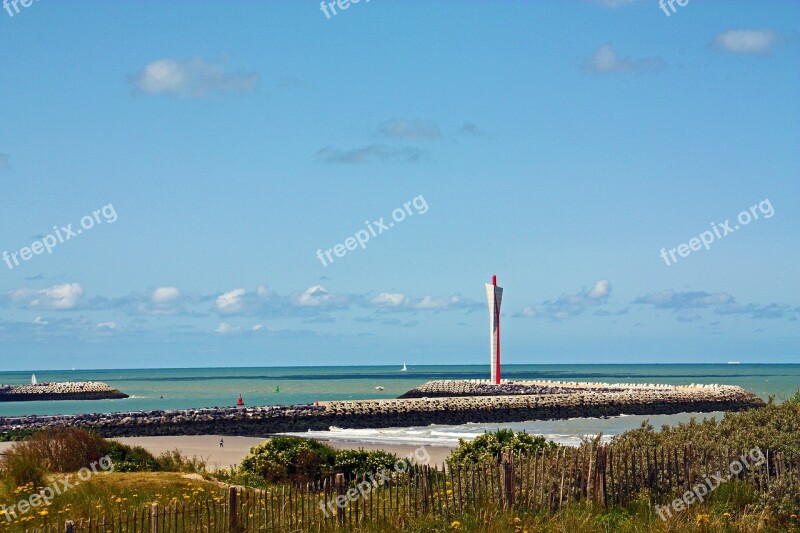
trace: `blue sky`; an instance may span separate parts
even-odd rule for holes
[[[43,0],[1,15],[0,119],[0,251],[8,254],[0,264],[0,369],[103,368],[260,365],[488,363],[488,321],[483,284],[496,273],[503,288],[503,355],[508,363],[797,362],[800,349],[799,217],[800,135],[800,3],[789,1],[762,2],[692,1],[667,16],[655,0],[513,2],[361,0],[327,19],[318,2],[99,2]],[[760,216],[703,248],[691,240],[729,220],[732,229],[741,210]],[[351,251],[343,245],[382,217],[388,229]],[[88,228],[61,243],[62,226],[80,230],[82,218]],[[392,211],[415,199],[391,228]],[[325,267],[316,252],[332,251]]]

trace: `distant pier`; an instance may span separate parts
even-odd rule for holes
[[[47,383],[16,386],[0,386],[0,402],[29,401],[80,400],[92,400],[129,398],[129,396],[101,382],[63,382],[61,383]]]

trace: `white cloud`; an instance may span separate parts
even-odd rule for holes
[[[255,88],[258,82],[258,75],[253,73],[236,75],[227,73],[224,62],[217,63],[209,62],[199,57],[189,60],[184,60],[169,58],[159,59],[148,64],[138,73],[129,80],[141,92],[145,94],[170,94],[185,98],[196,98],[206,96],[211,93],[250,92]]]
[[[261,330],[264,326],[261,324],[257,324],[252,327],[252,331],[255,332]]]
[[[343,295],[335,295],[331,293],[321,285],[316,285],[309,288],[301,294],[293,298],[295,304],[302,307],[310,307],[333,306],[342,305],[347,303],[347,296]]]
[[[435,139],[440,137],[440,132],[438,126],[434,123],[429,121],[394,119],[382,123],[379,127],[379,132],[384,136],[388,138],[417,139]]]
[[[401,293],[396,293],[382,292],[370,300],[370,303],[377,306],[394,307],[402,305],[406,302],[406,297]]]
[[[730,30],[716,35],[713,42],[713,46],[720,50],[732,53],[745,54],[762,54],[770,52],[777,40],[776,35],[772,30]]]
[[[75,307],[78,300],[83,294],[83,288],[77,283],[57,285],[48,288],[37,290],[24,288],[15,290],[10,293],[10,297],[12,301],[18,302],[33,308],[40,308],[66,310]]]
[[[515,317],[536,318],[548,317],[554,320],[561,320],[582,314],[587,308],[600,306],[606,304],[610,296],[612,289],[610,282],[604,279],[596,281],[590,290],[585,289],[574,294],[562,294],[556,300],[543,302],[538,309],[529,306],[514,314]]]
[[[97,324],[97,328],[101,329],[105,329],[114,330],[118,328],[118,324],[112,321],[108,321],[110,322],[102,322]]]
[[[256,292],[258,297],[262,299],[267,299],[267,298],[275,295],[275,293],[267,288],[266,286],[260,285],[259,285]]]
[[[444,309],[453,307],[457,307],[465,302],[458,295],[454,295],[449,298],[436,298],[430,295],[426,295],[412,306],[416,307],[414,308],[431,310],[436,309]]]
[[[693,321],[697,316],[696,309],[714,309],[715,314],[728,315],[749,315],[753,318],[760,319],[772,319],[788,317],[791,319],[794,315],[790,306],[786,304],[775,302],[767,304],[741,304],[730,294],[724,292],[714,293],[703,291],[676,291],[672,289],[668,289],[637,298],[633,303],[651,305],[657,309],[664,309],[674,311],[678,320],[687,321],[689,316]]]
[[[181,294],[177,288],[173,287],[161,287],[152,291],[151,296],[151,302],[155,304],[164,304],[173,302],[179,299]]]
[[[222,313],[236,313],[241,311],[242,307],[242,298],[245,294],[245,289],[239,288],[228,292],[221,295],[217,298],[216,303],[217,310]]]
[[[44,319],[40,316],[38,316],[34,319],[34,323],[41,325],[46,325],[50,322]]]
[[[232,326],[229,324],[222,321],[214,331],[216,333],[222,335],[239,333],[241,330],[241,328],[237,326]]]
[[[592,290],[588,293],[588,297],[597,299],[599,298],[603,298],[609,295],[610,291],[610,284],[608,280],[598,280],[595,284]]]
[[[414,147],[403,147],[395,148],[380,144],[375,144],[367,146],[361,147],[349,150],[344,150],[327,147],[318,151],[315,156],[318,162],[332,164],[352,164],[365,163],[375,161],[392,162],[415,163],[428,159],[428,152]]]
[[[624,58],[619,58],[610,44],[604,44],[597,49],[586,61],[583,68],[585,72],[597,74],[606,74],[618,72],[643,72],[653,70],[661,66],[663,63],[660,59],[646,58],[642,59]]]

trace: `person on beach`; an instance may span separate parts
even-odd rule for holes
[[[219,445],[220,447],[224,447],[224,438],[221,438],[220,441]]]

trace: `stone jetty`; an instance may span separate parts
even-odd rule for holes
[[[333,426],[345,428],[367,428],[421,426],[433,424],[461,424],[471,422],[510,422],[604,416],[672,414],[686,412],[738,411],[763,406],[764,402],[757,396],[739,387],[720,385],[692,385],[688,386],[543,382],[504,382],[504,395],[483,395],[485,382],[440,381],[426,384],[408,393],[426,392],[428,396],[396,399],[318,402],[313,405],[294,405],[239,408],[232,407],[182,410],[52,416],[0,417],[0,433],[24,429],[76,426],[92,429],[105,436],[184,435],[210,434],[264,436],[286,431],[326,430]],[[460,396],[433,396],[443,391],[450,391]]]
[[[0,386],[0,402],[25,401],[76,400],[92,400],[128,398],[128,395],[121,392],[102,382],[64,382],[60,383],[47,383],[17,386]]]

